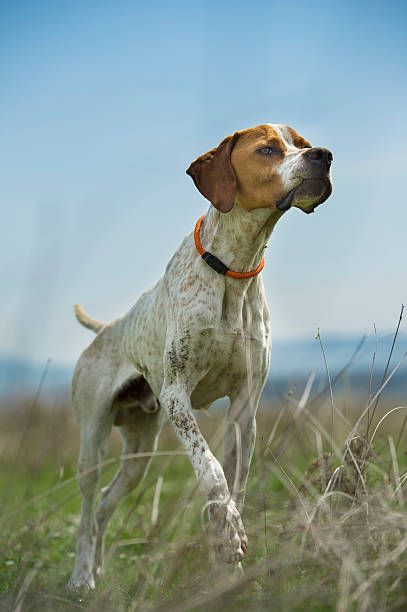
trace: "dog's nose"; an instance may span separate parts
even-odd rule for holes
[[[332,163],[333,159],[333,155],[328,149],[324,148],[311,148],[305,153],[305,157],[312,161],[324,166],[328,169]]]

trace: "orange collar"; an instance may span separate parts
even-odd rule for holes
[[[258,267],[254,270],[247,272],[236,272],[231,270],[215,256],[203,249],[199,236],[201,225],[205,215],[202,215],[197,221],[194,232],[194,239],[197,250],[207,264],[217,272],[233,278],[246,279],[258,275],[264,267],[264,256],[262,259]]]

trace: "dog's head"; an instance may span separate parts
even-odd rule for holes
[[[315,148],[290,127],[278,124],[265,124],[237,132],[232,136],[226,137],[218,147],[199,157],[188,168],[187,173],[192,177],[197,188],[220,212],[229,212],[235,203],[248,210],[266,207],[284,212],[294,205],[307,213],[313,212],[315,208],[329,197],[332,191],[330,169],[333,157],[331,152],[325,148]]]

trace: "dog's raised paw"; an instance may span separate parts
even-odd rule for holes
[[[213,545],[218,552],[223,561],[230,564],[235,564],[241,562],[247,550],[248,541],[240,515],[235,503],[231,500],[226,504],[219,504],[214,507],[212,511],[212,519],[208,527],[210,535]]]

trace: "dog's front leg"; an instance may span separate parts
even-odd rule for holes
[[[201,491],[211,504],[213,523],[217,547],[224,561],[228,563],[236,563],[241,561],[247,547],[247,539],[238,509],[230,494],[226,479],[221,466],[210,450],[208,445],[199,428],[192,412],[190,400],[186,385],[178,384],[164,385],[160,397],[160,404],[166,411],[170,422],[180,440],[186,449],[196,475],[198,485]]]
[[[229,488],[240,512],[243,510],[247,480],[256,440],[256,414],[261,392],[265,382],[266,370],[263,374],[258,370],[254,376],[250,376],[250,384],[248,383],[249,377],[243,378],[244,384],[230,396],[230,406],[227,417],[224,445],[224,454],[223,467]]]

